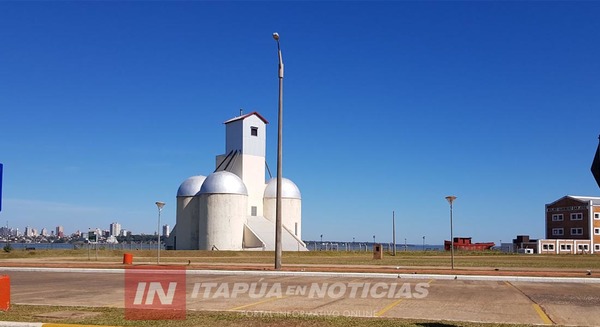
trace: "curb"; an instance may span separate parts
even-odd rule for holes
[[[336,277],[359,278],[413,279],[453,280],[478,281],[495,281],[518,282],[570,283],[596,284],[600,284],[600,278],[556,277],[510,276],[459,275],[420,274],[390,273],[354,273],[332,272],[308,272],[286,271],[248,271],[232,270],[228,271],[222,270],[187,270],[185,274],[189,276],[200,275],[221,275],[275,277]],[[93,273],[122,274],[128,269],[97,269],[75,268],[49,268],[17,267],[1,267],[0,272],[18,271],[29,272]],[[159,269],[147,269],[147,273],[163,271]]]

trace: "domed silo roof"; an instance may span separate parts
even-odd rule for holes
[[[282,193],[281,191],[282,198],[286,198],[301,199],[301,194],[299,189],[294,182],[286,178],[282,178]],[[264,198],[276,198],[277,184],[277,178],[272,178],[267,184],[264,194]]]
[[[238,194],[247,195],[248,193],[245,185],[241,179],[236,175],[230,172],[226,171],[217,171],[217,172],[210,174],[206,179],[202,185],[199,194]]]
[[[206,176],[199,175],[193,176],[186,179],[180,186],[177,192],[177,197],[192,197],[196,195],[200,190],[202,185],[206,178]]]

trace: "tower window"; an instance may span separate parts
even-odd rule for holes
[[[258,136],[258,127],[251,127],[251,136]]]
[[[255,206],[251,206],[251,216],[257,216],[257,207]]]

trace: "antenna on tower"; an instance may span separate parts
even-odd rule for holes
[[[243,114],[243,108],[240,108],[240,112],[239,116],[242,116]]]

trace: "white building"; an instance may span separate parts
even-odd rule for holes
[[[162,226],[162,236],[166,237],[167,238],[169,237],[170,233],[170,226],[167,224],[166,224]]]
[[[118,222],[114,222],[110,224],[110,236],[115,236],[115,237],[120,235],[121,229],[121,224],[117,223]]]
[[[167,242],[167,247],[179,250],[275,250],[275,221],[276,179],[265,181],[266,163],[266,127],[267,121],[257,112],[232,118],[226,122],[226,153],[216,157],[216,170],[207,176],[199,175],[188,178],[180,186],[177,193],[177,211],[176,224]],[[307,251],[306,247],[301,238],[301,195],[297,186],[288,179],[282,179],[282,249],[286,251]]]

